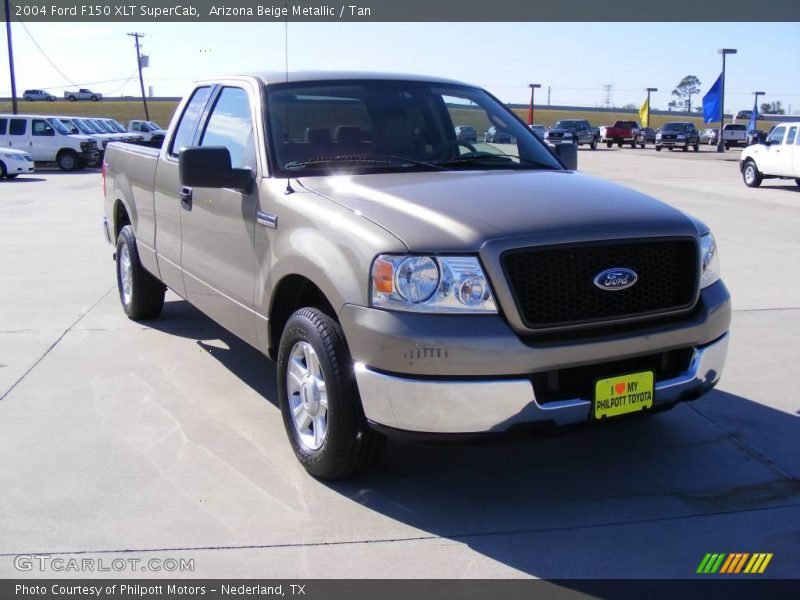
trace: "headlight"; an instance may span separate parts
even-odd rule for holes
[[[409,256],[381,255],[373,262],[371,276],[371,300],[374,307],[405,311],[431,313],[496,313],[497,309],[488,281],[476,257],[463,256],[455,257]]]
[[[86,152],[89,146],[89,143],[87,142],[81,142],[80,145],[81,151]]]
[[[705,288],[720,280],[720,268],[719,255],[713,234],[709,233],[701,237],[700,244],[700,266],[701,270],[700,281],[700,289]]]

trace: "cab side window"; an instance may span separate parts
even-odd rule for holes
[[[27,131],[27,119],[11,119],[9,129],[9,135],[25,135]]]
[[[0,118],[0,135],[2,135],[6,134],[7,130],[7,128],[8,120],[4,118]]]
[[[191,145],[194,139],[198,126],[211,92],[211,87],[206,86],[198,88],[194,91],[184,110],[169,148],[169,154],[174,157],[178,156],[180,149]]]
[[[785,142],[787,145],[792,144],[795,142],[796,135],[797,131],[797,126],[793,126],[789,128],[788,134]]]
[[[200,146],[224,146],[229,150],[231,157],[231,167],[236,168],[250,168],[256,171],[256,155],[254,137],[254,127],[251,115],[250,104],[246,91],[240,88],[230,87],[224,87],[217,98],[208,120],[200,142]]]

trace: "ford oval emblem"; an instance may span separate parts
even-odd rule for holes
[[[618,267],[604,270],[596,275],[593,280],[594,285],[602,290],[609,291],[617,291],[627,289],[633,286],[638,281],[638,276],[636,272],[630,269]]]

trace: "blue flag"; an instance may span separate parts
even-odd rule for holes
[[[721,73],[717,80],[704,96],[702,100],[704,119],[704,123],[715,122],[721,122],[722,118],[721,109],[722,104],[721,99],[722,76]]]
[[[758,96],[755,97],[753,109],[749,123],[747,129],[748,133],[754,131],[757,127],[758,111],[757,100]]]

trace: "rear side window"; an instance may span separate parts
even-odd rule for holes
[[[254,128],[250,111],[250,105],[247,94],[243,89],[231,87],[224,87],[217,98],[208,121],[200,143],[201,146],[224,146],[230,151],[232,168],[239,168],[248,167],[255,170],[256,166],[256,155],[254,141]]]
[[[4,118],[0,118],[0,135],[2,135],[6,134],[7,130],[7,126],[8,120]]]
[[[187,104],[185,109],[177,126],[176,132],[170,145],[169,152],[170,156],[177,156],[181,148],[190,146],[192,143],[204,110],[210,96],[211,88],[206,86],[198,88],[194,91],[191,98]]]
[[[787,145],[792,144],[795,142],[796,133],[797,131],[797,126],[793,126],[789,128],[789,131],[785,142]]]
[[[27,119],[11,119],[9,129],[9,135],[24,135],[27,130]]]

